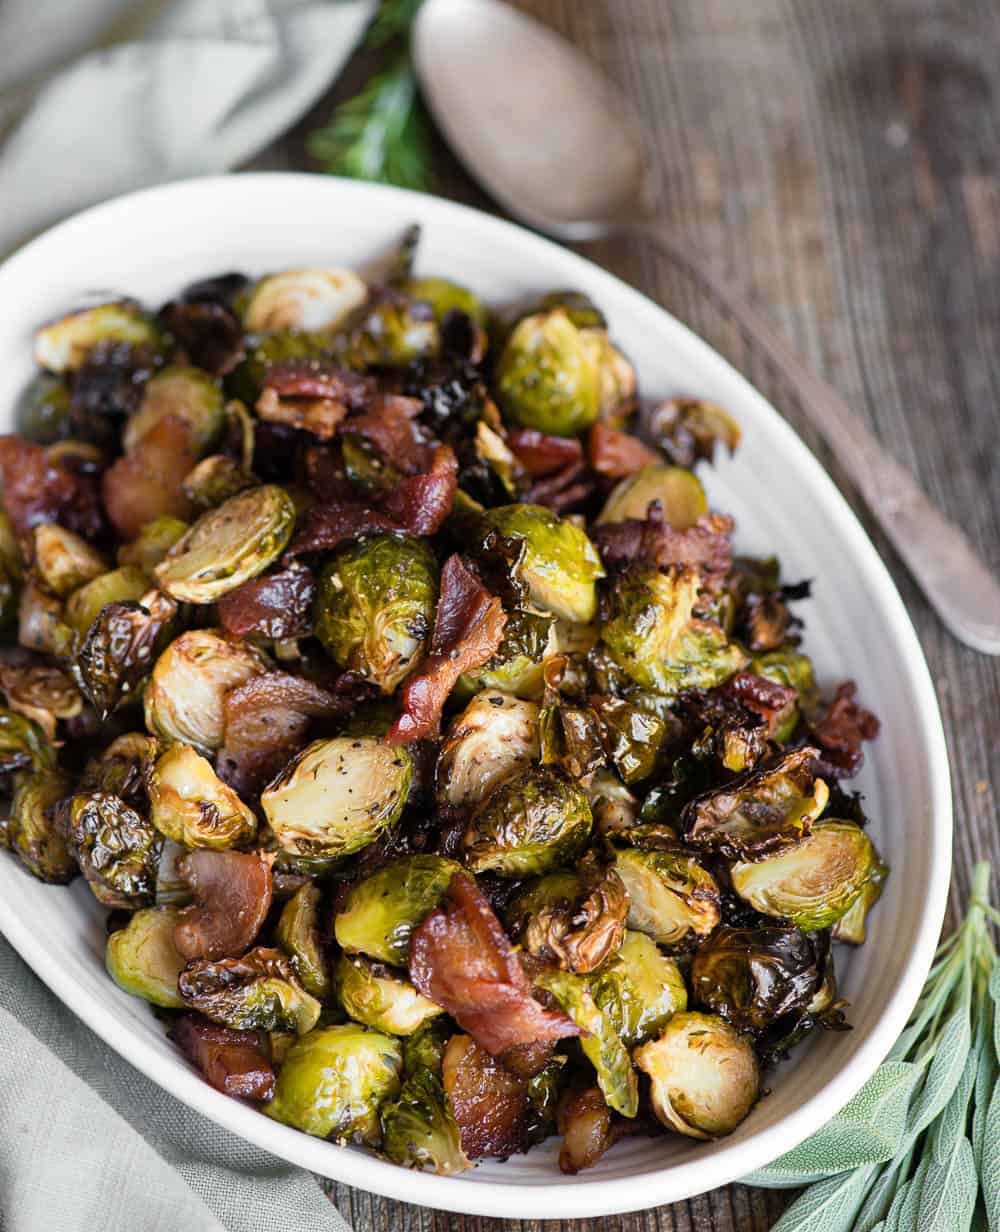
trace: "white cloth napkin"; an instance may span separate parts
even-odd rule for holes
[[[303,114],[333,82],[375,9],[373,0],[4,0],[0,4],[0,140],[0,212],[0,253],[73,211],[129,190],[169,180],[230,169],[262,149]]]

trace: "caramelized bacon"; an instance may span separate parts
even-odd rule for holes
[[[251,947],[267,915],[272,899],[271,854],[199,849],[187,853],[176,863],[178,871],[193,893],[195,902],[183,910],[174,931],[174,941],[177,949],[187,961],[199,958],[216,959],[241,956]]]
[[[382,458],[399,472],[410,476],[431,470],[433,452],[416,418],[423,408],[419,399],[391,394],[380,394],[374,399],[371,407],[360,414],[352,416],[341,425],[341,433],[361,436],[375,446]]]
[[[459,1128],[462,1149],[469,1158],[502,1158],[525,1150],[528,1108],[527,1080],[509,1071],[466,1034],[453,1035],[445,1049],[442,1065],[442,1078],[452,1111]]]
[[[697,568],[707,581],[719,583],[731,567],[730,535],[734,524],[731,516],[714,513],[703,514],[694,525],[685,530],[677,530],[666,523],[660,506],[653,504],[646,519],[632,519],[596,526],[591,534],[608,568],[622,567],[633,563],[663,569],[673,566]]]
[[[734,699],[747,709],[755,713],[767,723],[769,737],[773,735],[777,724],[795,702],[798,695],[796,689],[741,670],[730,677],[714,691]]]
[[[267,1054],[266,1036],[260,1032],[234,1030],[211,1023],[194,1014],[186,1014],[173,1024],[167,1034],[201,1072],[210,1085],[228,1095],[255,1100],[267,1100],[273,1095],[275,1075]]]
[[[311,571],[297,562],[285,569],[250,580],[218,599],[219,621],[224,630],[232,636],[243,637],[254,634],[275,640],[303,636],[310,631],[312,620],[312,606],[316,591],[316,583]]]

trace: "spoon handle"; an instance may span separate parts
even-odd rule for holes
[[[798,395],[804,411],[834,449],[842,465],[945,625],[961,642],[981,652],[1000,656],[1000,585],[977,555],[966,535],[931,502],[909,471],[896,461],[829,383],[809,370],[777,330],[731,292],[656,223],[639,222],[628,227],[656,244],[668,258],[714,297],[767,356]]]

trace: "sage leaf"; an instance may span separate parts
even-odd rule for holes
[[[932,1159],[922,1186],[917,1214],[917,1232],[968,1232],[976,1202],[978,1183],[971,1144],[963,1135],[955,1144],[949,1156],[942,1162]]]
[[[1000,955],[994,960],[989,985],[989,992],[993,1002],[994,1049],[998,1062],[1000,1062]]]
[[[928,1159],[925,1155],[921,1160],[912,1178],[899,1194],[899,1205],[894,1202],[895,1212],[895,1227],[901,1231],[915,1232],[917,1214],[922,1189],[929,1165]],[[894,1216],[891,1208],[890,1217]]]
[[[968,1054],[962,1074],[949,1101],[933,1126],[930,1134],[934,1164],[943,1164],[951,1155],[958,1141],[964,1138],[969,1111],[969,1107],[979,1068],[980,1053],[984,1046],[989,1047],[989,1041],[977,1036],[975,1044]]]
[[[869,1167],[826,1178],[810,1186],[783,1214],[770,1232],[853,1232],[854,1222],[875,1169]]]
[[[985,1145],[986,1120],[992,1094],[1000,1078],[1000,1063],[995,1056],[988,1037],[985,1044],[981,1049],[975,1089],[975,1108],[972,1125],[972,1144],[977,1170],[982,1170]]]
[[[910,1110],[907,1128],[914,1135],[918,1134],[936,1118],[950,1099],[962,1075],[971,1043],[971,1031],[967,1004],[963,1005],[950,1016],[935,1045],[935,1051],[922,1088],[917,1095]]]
[[[909,1171],[915,1149],[912,1145],[906,1154],[896,1158],[890,1165],[882,1170],[873,1184],[858,1215],[854,1232],[874,1232],[877,1226],[884,1223],[901,1177],[905,1177]]]
[[[989,1147],[983,1151],[981,1166],[980,1183],[984,1205],[990,1228],[995,1231],[1000,1228],[1000,1143],[1000,1084],[993,1091],[985,1121],[984,1134],[984,1142]]]

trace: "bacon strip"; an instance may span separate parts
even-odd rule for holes
[[[374,445],[385,461],[404,474],[413,475],[429,471],[433,461],[433,451],[416,419],[422,409],[421,400],[400,395],[382,394],[376,397],[372,406],[363,413],[347,419],[340,427],[341,434],[353,434],[363,437]]]
[[[606,566],[613,568],[635,563],[660,569],[691,566],[699,570],[707,582],[719,582],[731,568],[731,551],[730,536],[734,523],[730,516],[713,513],[703,514],[693,526],[685,530],[677,530],[667,523],[659,506],[653,504],[646,519],[632,519],[596,526],[591,533]]]
[[[411,979],[421,993],[445,1009],[486,1051],[495,1056],[516,1045],[580,1035],[580,1029],[563,1012],[545,1009],[531,994],[531,987],[518,958],[492,909],[473,880],[467,874],[455,873],[448,888],[446,907],[432,910],[410,937],[409,968]]]
[[[103,528],[95,482],[91,476],[76,473],[61,462],[53,461],[44,447],[14,435],[1,435],[0,440],[0,485],[3,506],[19,535],[24,535],[34,526],[42,523],[56,522],[85,537],[95,537]]]
[[[210,1085],[228,1095],[255,1100],[267,1100],[273,1095],[275,1080],[273,1068],[267,1057],[266,1036],[260,1032],[234,1030],[208,1022],[196,1015],[188,1014],[175,1021],[168,1033],[170,1037],[201,1072]]]
[[[181,485],[199,458],[191,425],[178,415],[170,413],[163,416],[140,440],[132,451],[115,462],[102,476],[102,494],[108,515],[116,530],[126,539],[133,539],[143,526],[159,517],[167,515],[185,520],[191,517],[193,508]]]
[[[389,743],[398,744],[435,737],[439,731],[441,712],[449,694],[461,675],[488,662],[499,646],[507,620],[500,599],[491,595],[456,553],[447,560],[442,570],[440,592],[429,656],[407,680],[401,692],[401,711],[387,737]]]
[[[575,438],[551,436],[532,428],[519,428],[509,430],[505,441],[529,475],[536,478],[546,476],[583,462],[583,450],[579,440]]]
[[[254,634],[273,639],[291,638],[306,635],[311,627],[311,613],[317,585],[311,571],[300,563],[286,569],[251,580],[220,597],[217,603],[220,624],[229,635],[241,637]]]
[[[857,687],[854,681],[844,681],[837,687],[836,694],[826,711],[812,726],[812,736],[823,752],[816,771],[822,776],[836,779],[853,777],[860,769],[864,759],[861,747],[863,742],[875,739],[880,729],[879,718],[856,702]]]
[[[593,425],[589,433],[587,450],[589,463],[594,470],[608,478],[617,480],[631,475],[649,465],[655,465],[661,462],[660,456],[632,435],[621,431],[600,422]]]
[[[271,855],[202,849],[189,852],[178,861],[177,870],[192,890],[196,902],[183,910],[174,931],[175,946],[187,961],[200,958],[217,959],[242,956],[252,945],[269,911],[272,898]]]
[[[749,672],[740,671],[729,678],[714,691],[733,699],[762,718],[768,724],[768,735],[773,736],[777,724],[797,698],[798,694],[795,688],[772,681]]]

